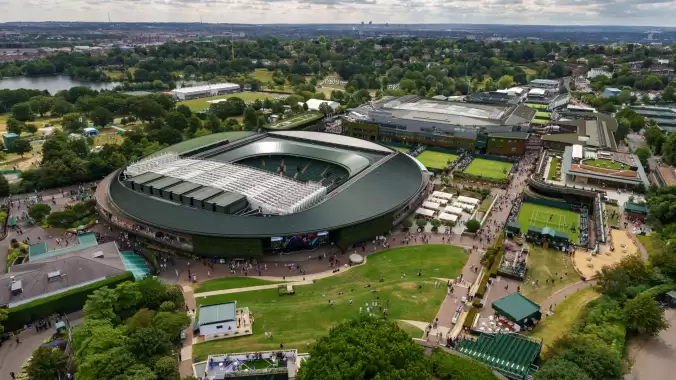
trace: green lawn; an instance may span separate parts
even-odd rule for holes
[[[281,282],[263,280],[253,277],[232,277],[228,278],[220,278],[206,281],[197,285],[195,293],[215,291],[217,290],[232,289],[256,286],[265,285],[277,284]]]
[[[532,121],[531,119],[531,124],[534,124],[545,125],[549,124],[549,120],[545,120],[533,119]]]
[[[478,210],[480,212],[487,212],[494,199],[492,195],[489,194],[482,202]]]
[[[523,203],[519,212],[517,221],[521,226],[521,232],[525,233],[529,226],[537,227],[541,228],[548,227],[552,228],[557,231],[567,233],[574,244],[579,242],[577,228],[574,233],[570,230],[572,226],[579,227],[579,214],[575,212],[568,210],[529,203]],[[531,220],[534,216],[537,220]],[[550,219],[551,214],[555,215]]]
[[[527,264],[528,269],[526,277],[521,287],[521,293],[536,303],[541,303],[557,291],[581,280],[573,265],[571,258],[560,251],[552,250],[545,250],[544,248],[532,245],[529,252]],[[539,282],[537,286],[532,286],[532,282],[538,280]]]
[[[625,167],[622,163],[614,161],[601,159],[588,159],[582,161],[582,164],[596,167],[600,168],[611,169],[622,169]]]
[[[497,161],[479,158],[474,158],[464,172],[471,175],[484,177],[498,179],[506,179],[513,165],[512,163],[508,162]]]
[[[620,226],[620,222],[619,217],[621,212],[619,208],[619,207],[611,205],[605,205],[606,210],[607,214],[607,221],[609,226],[621,227]],[[613,211],[615,214],[615,216],[613,216]]]
[[[656,253],[659,253],[661,250],[660,242],[657,238],[653,233],[652,235],[636,235],[636,237],[639,241],[644,247],[651,256]]]
[[[557,180],[559,179],[557,175],[557,169],[560,164],[560,159],[556,158],[557,157],[552,157],[548,174],[547,178],[551,180]]]
[[[423,331],[419,328],[410,324],[406,323],[407,322],[398,321],[397,323],[399,327],[405,331],[413,338],[422,338],[423,334]]]
[[[539,111],[535,113],[537,118],[549,120],[551,116],[551,113],[549,112]]]
[[[266,83],[272,81],[273,73],[273,72],[266,69],[258,68],[260,69],[255,69],[253,73],[252,74],[253,78],[263,83]]]
[[[278,121],[276,124],[268,125],[266,127],[267,129],[276,130],[287,130],[295,128],[318,120],[324,116],[321,113],[313,111],[309,111],[289,118]]]
[[[579,290],[554,307],[554,315],[545,317],[539,325],[532,331],[531,336],[542,339],[543,343],[542,353],[545,353],[547,350],[556,339],[568,333],[584,311],[589,302],[599,297],[599,294],[594,291],[593,286]]]
[[[425,167],[433,169],[445,169],[449,163],[455,161],[458,156],[454,154],[450,154],[426,150],[423,153],[416,157]]]
[[[426,245],[393,249],[369,256],[366,264],[331,277],[317,280],[313,285],[295,286],[296,295],[278,296],[277,289],[273,289],[234,294],[221,295],[196,299],[199,304],[212,304],[236,300],[239,307],[248,307],[255,317],[253,336],[205,342],[193,346],[193,356],[205,359],[208,354],[268,350],[278,348],[281,342],[287,348],[306,349],[306,343],[311,343],[320,336],[325,335],[331,327],[358,316],[360,305],[365,313],[365,305],[378,297],[381,303],[389,303],[389,318],[425,321],[431,321],[435,316],[446,294],[445,286],[438,289],[434,287],[435,277],[454,277],[459,274],[467,258],[462,248],[448,245]],[[275,338],[271,340],[264,339],[264,332],[272,332]],[[335,302],[334,308],[328,305],[329,298]],[[423,276],[416,277],[420,269]],[[422,290],[416,289],[420,283]],[[402,278],[404,272],[408,277]],[[351,298],[354,304],[349,304]],[[367,283],[372,287],[366,288]]]
[[[402,152],[409,152],[409,148],[397,146],[385,145],[388,147],[395,150]]]
[[[527,106],[531,108],[538,109],[547,109],[547,106],[542,104],[534,104],[526,103],[526,107]]]
[[[242,92],[226,95],[222,95],[211,97],[202,98],[183,101],[178,103],[178,105],[187,105],[191,110],[198,111],[207,109],[211,106],[207,101],[219,99],[225,99],[233,97],[238,97],[247,102],[254,101],[258,99],[262,100],[278,96],[280,95],[272,93],[256,92]]]

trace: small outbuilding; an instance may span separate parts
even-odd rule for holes
[[[506,318],[522,327],[528,326],[537,323],[541,318],[540,306],[519,293],[512,293],[492,303],[492,308],[497,312]]]
[[[213,336],[230,334],[234,333],[237,329],[236,302],[227,302],[225,303],[210,305],[200,305],[198,311],[198,324],[200,332],[200,336],[207,338]]]

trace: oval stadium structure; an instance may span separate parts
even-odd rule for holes
[[[375,143],[335,134],[301,131],[285,131],[260,134],[245,132],[226,132],[193,139],[167,148],[116,171],[98,185],[96,196],[99,213],[111,223],[131,233],[149,238],[169,248],[178,249],[201,256],[250,257],[274,252],[310,249],[326,244],[334,244],[343,249],[387,232],[421,202],[424,191],[428,185],[428,175],[418,161],[408,155]]]

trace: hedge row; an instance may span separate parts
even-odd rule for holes
[[[22,328],[26,325],[39,319],[47,317],[56,313],[71,313],[82,309],[86,301],[88,296],[96,290],[103,287],[114,287],[118,284],[127,281],[134,281],[134,275],[130,272],[126,272],[82,287],[73,289],[47,297],[39,299],[8,309],[8,319],[4,321],[5,331],[15,331]]]
[[[474,308],[470,309],[464,321],[463,326],[465,328],[472,329],[474,321],[475,318],[478,313],[478,309],[473,307]]]
[[[488,183],[503,184],[508,184],[510,179],[495,179],[497,178],[479,176],[471,174],[465,172],[453,171],[453,176],[457,178],[473,180],[479,181],[483,181]]]

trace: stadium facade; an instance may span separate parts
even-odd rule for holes
[[[387,232],[422,201],[422,196],[428,185],[428,175],[424,167],[414,158],[381,145],[345,136],[305,131],[286,131],[261,134],[232,133],[212,135],[182,143],[122,168],[109,176],[98,186],[96,196],[98,209],[103,217],[118,227],[161,244],[170,249],[177,249],[204,256],[241,257],[261,255],[265,253],[306,249],[331,244],[344,248]]]
[[[370,141],[391,142],[408,145],[419,144],[440,148],[463,149],[470,151],[478,150],[487,152],[489,137],[493,138],[495,146],[499,146],[501,152],[517,155],[524,155],[523,132],[530,131],[530,123],[536,113],[534,109],[512,102],[503,94],[496,95],[504,95],[506,99],[481,99],[484,101],[462,102],[440,101],[421,98],[417,96],[387,97],[379,101],[353,109],[344,120],[348,135]]]

